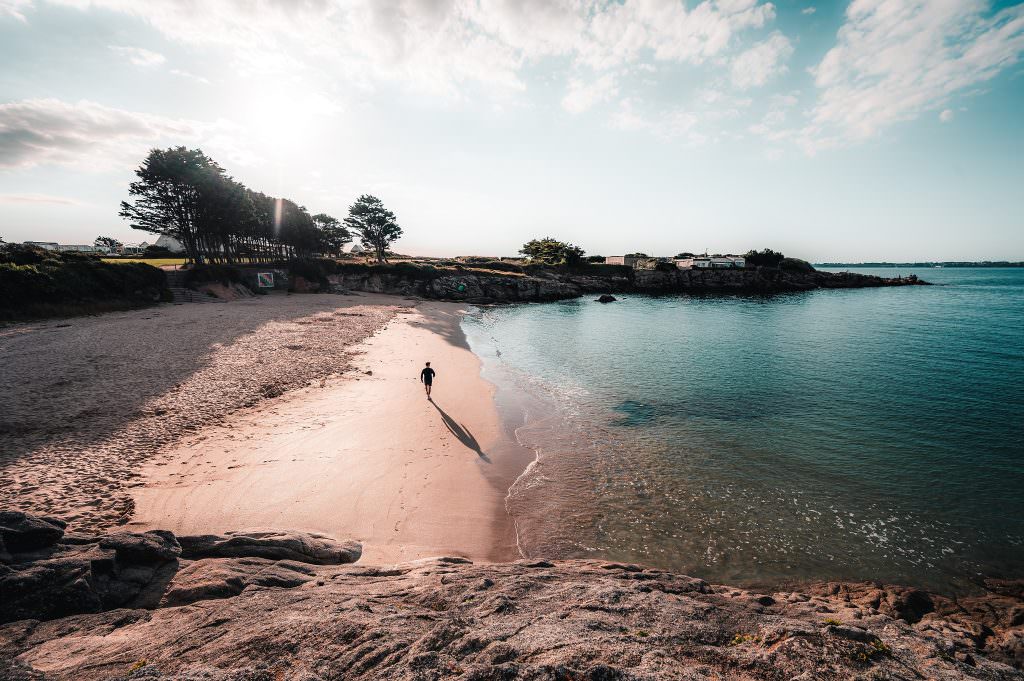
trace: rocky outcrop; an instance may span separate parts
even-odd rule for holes
[[[343,266],[338,273],[327,278],[333,292],[361,291],[483,303],[506,302],[541,302],[575,298],[585,294],[603,294],[629,292],[650,294],[769,293],[804,291],[822,288],[852,288],[908,285],[924,283],[914,279],[888,279],[856,273],[833,273],[814,271],[791,271],[774,268],[724,269],[634,269],[623,267],[595,266],[572,269],[562,268],[527,268],[521,273],[484,272],[467,268],[460,271],[423,269],[418,274],[415,266],[396,270],[381,266],[346,270]]]
[[[249,585],[296,585],[310,578],[311,572],[301,564],[334,565],[355,562],[362,552],[357,542],[340,542],[316,533],[253,530],[217,535],[175,537],[172,533],[160,530],[138,533],[121,532],[101,537],[65,535],[63,522],[12,512],[0,513],[0,533],[7,551],[0,569],[0,623],[24,619],[49,619],[121,608],[156,608],[162,601],[177,604],[241,593]],[[242,561],[227,567],[216,560],[228,556]]]
[[[329,565],[245,556],[174,559],[179,568],[166,584],[160,602],[146,609],[131,605],[68,617],[30,617],[0,626],[0,679],[104,680],[109,679],[389,679],[393,681],[451,678],[470,679],[1021,679],[1019,658],[992,643],[1016,640],[1020,652],[1021,584],[1008,582],[992,585],[1001,591],[955,601],[909,588],[831,582],[773,594],[708,584],[703,580],[628,564],[580,560],[474,564],[462,558],[438,558],[391,566]],[[77,542],[113,559],[163,561],[174,552],[169,533],[143,533]],[[194,556],[198,546],[224,546],[226,542],[181,538],[176,542]],[[52,559],[40,558],[6,567],[3,577]],[[980,635],[958,635],[974,628]]]

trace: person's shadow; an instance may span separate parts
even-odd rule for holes
[[[463,445],[477,453],[479,457],[487,463],[491,463],[490,458],[482,451],[478,442],[471,432],[451,418],[435,401],[431,400],[431,403],[441,416],[444,424],[447,428]]]

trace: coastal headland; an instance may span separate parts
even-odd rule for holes
[[[651,568],[595,561],[517,559],[514,529],[502,504],[507,488],[533,457],[511,438],[458,324],[464,305],[373,294],[304,296],[280,294],[216,304],[167,306],[66,320],[11,325],[2,330],[4,450],[0,457],[0,540],[0,679],[196,678],[223,679],[442,678],[631,679],[680,678],[1018,678],[1024,652],[1023,600],[1019,584],[992,582],[986,594],[957,599],[881,584],[820,584],[761,591],[721,586]],[[427,400],[416,377],[428,359],[439,370],[432,402]]]

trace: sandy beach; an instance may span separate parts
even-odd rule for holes
[[[126,522],[132,529],[165,528],[181,533],[205,533],[252,527],[281,527],[312,530],[364,542],[364,562],[383,563],[447,553],[491,561],[515,556],[515,536],[504,509],[505,491],[530,458],[507,434],[492,401],[493,387],[481,378],[479,360],[470,352],[457,322],[464,307],[449,303],[425,303],[391,296],[281,295],[222,304],[169,306],[84,318],[7,326],[0,333],[0,357],[5,367],[2,396],[4,446],[0,466],[6,485],[0,490],[0,506],[65,518],[76,531],[100,531]],[[417,377],[427,359],[438,369],[433,402],[426,399]]]

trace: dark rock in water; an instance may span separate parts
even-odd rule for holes
[[[323,534],[257,529],[252,529],[217,535],[183,536],[178,538],[182,548],[182,557],[190,559],[225,557],[258,557],[281,560],[292,560],[304,563],[325,565],[351,563],[357,561],[361,555],[361,545],[356,542],[340,542]]]
[[[613,296],[609,294],[602,294],[595,302],[606,303],[615,302],[617,299]]]
[[[63,536],[66,523],[56,519],[32,516],[16,511],[1,511],[0,516],[0,549],[4,549],[11,554],[45,548],[53,545]]]

